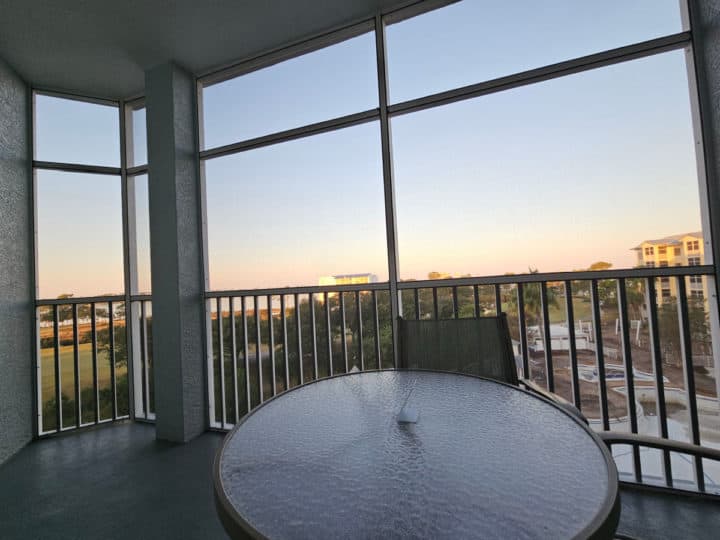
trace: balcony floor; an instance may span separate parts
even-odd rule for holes
[[[29,445],[0,468],[0,536],[4,539],[52,538],[57,540],[87,538],[218,539],[227,538],[216,515],[212,496],[211,465],[215,452],[222,440],[222,434],[206,433],[185,446],[155,441],[154,426],[136,423],[124,423],[38,441]],[[720,503],[710,501],[631,489],[622,489],[622,515],[618,532],[636,539],[669,539],[712,538],[720,528]]]
[[[222,434],[208,432],[184,446],[156,441],[154,426],[137,423],[124,423],[38,441],[29,445],[0,467],[0,537],[4,539],[129,539],[227,539],[215,511],[212,492],[211,466],[214,455],[223,438]]]

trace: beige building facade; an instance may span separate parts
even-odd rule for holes
[[[632,249],[637,252],[637,267],[644,267],[695,266],[705,264],[704,242],[702,232],[693,232],[673,235],[662,238],[644,241]],[[705,300],[708,298],[706,280],[701,276],[688,276],[686,284],[689,299]],[[657,299],[658,303],[677,297],[677,283],[675,278],[665,277],[659,279],[659,283],[657,287]]]

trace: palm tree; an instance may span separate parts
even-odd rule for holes
[[[549,350],[546,348],[552,346],[546,342],[544,329],[545,324],[550,324],[550,321],[544,321],[541,288],[541,282],[536,283],[528,283],[523,288],[524,312],[528,326],[538,326],[540,336],[543,346],[543,350]],[[557,298],[557,294],[554,288],[549,287],[546,289],[547,307],[557,307],[558,303]],[[517,295],[510,298],[510,303],[517,311]],[[539,269],[528,268],[530,274],[539,274]]]

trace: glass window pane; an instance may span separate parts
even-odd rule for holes
[[[129,198],[134,201],[134,232],[136,267],[136,279],[132,285],[132,294],[148,294],[151,290],[150,234],[149,215],[148,174],[128,178],[130,193]]]
[[[120,167],[119,128],[119,116],[117,107],[43,95],[35,93],[35,159],[43,161],[83,164]]]
[[[490,2],[478,0],[467,0],[388,26],[386,31],[389,73],[390,102],[394,103],[519,72],[538,67],[682,31],[679,0],[607,0],[600,2],[579,2],[575,0],[556,0],[540,4],[533,0],[516,0],[512,2]]]
[[[63,294],[70,294],[76,297],[109,294],[120,294],[124,290],[123,283],[122,213],[121,206],[120,178],[116,176],[75,173],[41,170],[36,172],[38,285],[40,298],[53,298]]]
[[[360,274],[357,278],[367,281],[388,279],[379,126],[376,122],[206,161],[207,219],[210,286],[213,290],[304,285],[317,285],[321,279],[339,275]]]
[[[308,54],[204,88],[202,93],[203,109],[204,148],[211,148],[342,116],[378,107],[378,93],[374,33],[368,33]]]
[[[509,272],[587,270],[593,262],[606,261],[614,268],[630,268],[637,265],[637,248],[644,240],[701,230],[697,177],[684,51],[676,51],[394,118],[392,124],[401,279],[423,279],[431,272],[459,275],[494,275]]]
[[[147,155],[146,113],[146,109],[144,105],[135,107],[129,107],[129,113],[126,117],[126,126],[128,139],[127,150],[127,167],[133,167],[148,164]]]

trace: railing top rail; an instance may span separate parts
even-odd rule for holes
[[[53,299],[39,299],[35,300],[36,307],[54,305],[92,304],[114,302],[122,302],[126,301],[126,295],[103,295],[105,296],[81,297],[55,298]],[[152,301],[152,294],[142,294],[140,295],[130,295],[130,301]]]
[[[518,274],[494,276],[470,277],[429,280],[404,281],[398,282],[398,289],[432,288],[461,286],[506,284],[572,281],[580,280],[657,277],[705,275],[712,275],[714,271],[713,265],[699,265],[697,266],[667,267],[648,267],[629,269],[621,269],[594,271],[578,271]]]
[[[353,284],[343,285],[313,286],[285,287],[258,289],[211,291],[205,292],[205,298],[253,296],[283,295],[294,294],[314,294],[342,292],[347,292],[381,290],[389,290],[389,282],[378,282],[376,283]]]
[[[96,303],[119,302],[125,301],[126,297],[123,295],[110,295],[106,296],[82,297],[54,298],[56,299],[39,299],[35,301],[36,306],[57,305],[89,304]]]
[[[407,290],[421,288],[429,288],[484,285],[553,282],[601,279],[640,278],[707,275],[714,275],[714,267],[710,265],[698,265],[694,266],[658,267],[648,267],[628,269],[615,269],[595,271],[576,271],[520,274],[424,280],[402,281],[398,283],[398,289]],[[389,282],[360,284],[317,286],[284,287],[270,288],[209,291],[205,292],[205,298],[276,295],[365,291],[389,289]]]

